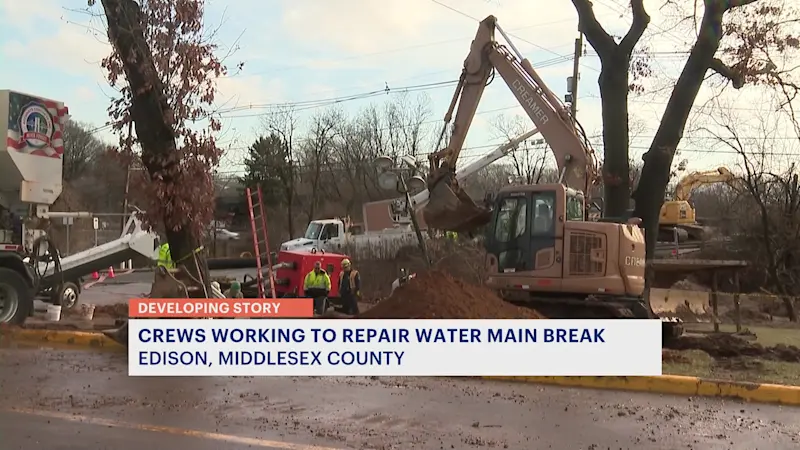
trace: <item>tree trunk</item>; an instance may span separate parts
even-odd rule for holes
[[[287,213],[287,227],[289,234],[290,239],[295,239],[294,226],[294,207],[295,195],[294,188],[289,185],[284,181],[285,186],[284,187],[285,198]]]
[[[658,233],[659,212],[663,203],[674,155],[683,133],[692,107],[720,44],[722,19],[725,9],[708,4],[704,14],[697,40],[677,81],[671,95],[655,137],[648,151],[643,157],[644,163],[641,174],[641,180],[634,193],[635,205],[634,215],[642,219],[646,237],[646,257],[650,261],[654,256]],[[653,281],[648,277],[647,286]]]
[[[598,82],[601,96],[602,108],[604,153],[603,174],[603,185],[604,215],[611,217],[622,217],[628,211],[630,200],[630,185],[628,147],[629,143],[628,108],[628,76],[629,56],[624,54],[617,49],[611,57],[602,62],[602,68]]]
[[[797,323],[798,321],[798,314],[796,308],[795,301],[795,297],[783,297],[783,302],[787,311],[790,322]]]
[[[176,119],[171,117],[172,111],[165,93],[165,89],[155,66],[150,48],[144,36],[143,31],[146,25],[143,21],[140,8],[134,0],[101,0],[107,18],[109,39],[121,58],[131,94],[130,114],[135,126],[136,134],[142,149],[142,160],[152,180],[161,177],[167,186],[172,182],[170,175],[178,163],[177,158],[176,135],[170,122]],[[191,254],[199,247],[198,241],[191,233],[190,225],[186,223],[176,231],[168,230],[166,234],[173,260],[177,263],[183,264],[192,275],[209,285],[207,264],[202,254],[197,254],[200,269],[199,274]],[[165,223],[171,222],[164,218]]]

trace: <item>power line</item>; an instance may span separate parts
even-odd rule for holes
[[[440,0],[429,0],[434,3],[472,20],[476,22],[480,22],[480,20],[456,8],[439,1]],[[510,36],[518,40],[528,44],[541,50],[560,56],[559,54],[552,50],[542,46],[529,41],[517,35],[507,31],[508,36]],[[581,64],[581,66],[593,71],[598,72],[600,71],[593,67],[587,65]]]
[[[485,150],[491,148],[496,148],[505,143],[505,141],[488,144],[468,147],[464,147],[460,159],[460,163],[467,163],[476,160],[485,156],[485,153],[475,154],[469,154],[470,151],[479,150]],[[678,152],[706,155],[741,155],[741,153],[730,149],[709,149],[679,148]],[[240,162],[228,165],[228,169],[221,171],[217,171],[218,174],[241,174],[246,166],[244,162]],[[800,157],[800,152],[759,152],[759,155],[770,156],[787,156]],[[300,163],[293,166],[298,169],[309,168],[313,168],[313,165]],[[632,145],[628,148],[643,150],[649,150],[649,146],[640,146]],[[423,152],[414,154],[415,157],[426,157],[434,152]],[[552,151],[547,148],[542,148],[541,151],[548,153]],[[596,147],[603,147],[602,143],[593,145]],[[370,164],[370,161],[362,161],[361,164]],[[509,158],[509,154],[504,158]],[[241,168],[238,170],[231,168]]]
[[[455,86],[459,81],[455,79],[435,82],[406,86],[402,86],[398,88],[393,88],[387,84],[383,89],[368,91],[352,95],[322,99],[286,102],[282,103],[273,103],[253,104],[234,107],[216,112],[220,114],[256,109],[289,108],[298,108],[302,111],[324,107],[395,93],[402,93],[426,91]],[[570,54],[565,54],[557,57],[542,61],[534,64],[539,68],[544,68],[556,65],[564,62],[571,61],[573,56]],[[250,114],[242,116],[240,115],[234,116],[227,116],[231,118],[243,118],[256,116],[260,114]]]
[[[339,62],[348,61],[406,51],[432,47],[459,42],[469,43],[471,40],[471,36],[457,38],[412,45],[384,50],[376,52],[362,53],[355,55],[330,60],[325,62]],[[277,69],[260,71],[249,74],[240,74],[222,77],[220,78],[250,77],[261,75],[268,73],[278,73],[291,70],[308,70],[307,65],[300,64]],[[512,29],[511,31],[520,31],[568,22],[574,22],[575,18],[566,18]],[[348,88],[334,90],[333,92],[344,90]]]

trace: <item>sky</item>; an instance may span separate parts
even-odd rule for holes
[[[479,20],[493,13],[514,42],[555,93],[563,98],[573,64],[572,58],[578,18],[569,0],[208,0],[206,18],[209,27],[218,27],[217,40],[223,46],[239,48],[227,61],[232,65],[243,60],[244,70],[218,80],[218,103],[233,111],[223,115],[223,131],[220,140],[229,150],[221,170],[232,174],[241,171],[244,151],[259,133],[264,106],[357,97],[337,103],[339,108],[352,117],[371,103],[378,104],[405,91],[429,96],[432,122],[444,116],[455,86],[445,83],[457,79]],[[99,62],[109,51],[100,4],[88,9],[86,0],[0,0],[0,89],[11,89],[66,102],[73,119],[100,127],[107,122],[106,109],[114,92],[106,82]],[[662,89],[679,71],[692,42],[691,34],[670,28],[671,19],[658,0],[645,0],[653,21],[643,41],[649,43],[656,75],[648,84],[646,95],[631,97],[632,157],[639,160],[655,132],[669,92]],[[463,162],[482,156],[502,141],[493,125],[498,115],[525,115],[508,89],[499,79],[487,88],[467,140]],[[689,160],[688,171],[736,165],[737,157],[698,129],[708,122],[698,115],[686,130],[679,158]],[[601,131],[600,103],[597,85],[600,63],[589,45],[580,61],[578,118],[589,135],[596,136]],[[631,18],[624,0],[594,0],[596,16],[611,34],[623,35]],[[764,93],[749,87],[734,93],[726,91],[723,98],[735,117],[748,116]],[[306,122],[323,108],[304,108],[301,119]],[[699,104],[717,92],[706,86],[698,99]],[[117,140],[103,129],[96,134],[112,143]],[[602,142],[596,141],[595,149],[602,153]]]

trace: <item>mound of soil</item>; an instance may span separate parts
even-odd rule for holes
[[[533,310],[516,306],[504,301],[489,289],[480,286],[470,285],[439,270],[433,270],[421,273],[404,285],[395,290],[394,294],[358,316],[359,318],[378,319],[542,319],[543,317]]]
[[[106,305],[96,305],[95,310],[95,316],[103,315],[108,316],[115,318],[127,318],[129,309],[128,304],[124,303],[116,303],[118,304]]]
[[[729,334],[717,334],[702,337],[686,336],[665,343],[665,346],[672,350],[701,350],[713,357],[718,359],[748,357],[755,357],[768,360],[791,362],[800,362],[800,347],[782,344],[771,347],[766,347],[760,344],[751,342]]]

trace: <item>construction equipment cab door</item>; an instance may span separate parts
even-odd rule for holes
[[[563,232],[563,211],[560,210],[556,190],[540,190],[516,192],[503,194],[498,199],[492,221],[491,233],[487,233],[486,242],[487,251],[497,259],[497,273],[517,277],[527,277],[518,283],[514,281],[512,285],[520,285],[523,289],[540,290],[555,290],[560,288]]]

